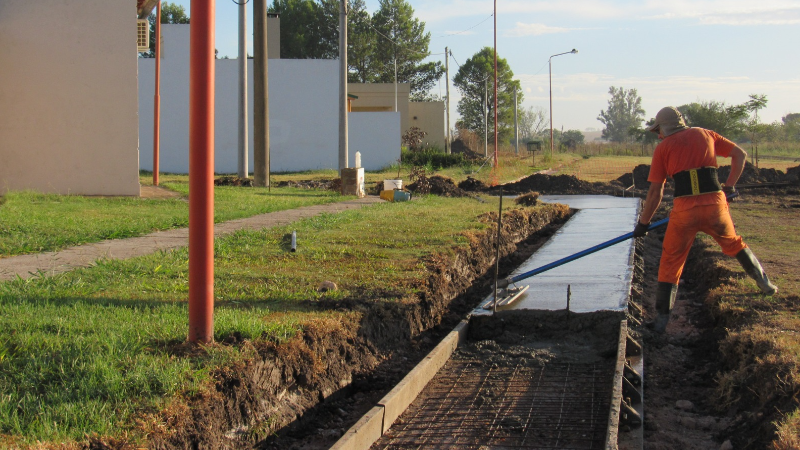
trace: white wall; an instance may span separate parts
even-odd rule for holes
[[[0,165],[0,192],[26,189],[65,194],[114,195],[139,195],[137,124],[136,4],[131,0],[83,0],[78,3],[59,0],[0,0]]]
[[[269,81],[271,172],[338,168],[338,60],[304,60],[270,59],[268,67]],[[188,126],[189,25],[166,25],[162,27],[163,41],[163,56],[161,66],[161,129],[160,168],[162,172],[188,173]],[[216,60],[215,173],[236,173],[238,168],[237,106],[238,86],[238,60]],[[355,151],[362,151],[362,164],[370,171],[389,165],[400,157],[400,116],[394,113],[368,113],[376,117],[363,117],[359,114],[351,113],[349,158],[352,165]],[[140,168],[152,171],[154,59],[139,59],[140,145]],[[253,169],[253,68],[251,59],[248,64],[249,148],[249,169]]]

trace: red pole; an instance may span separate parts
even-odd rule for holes
[[[214,205],[213,177],[214,165],[214,129],[215,41],[215,0],[193,0],[191,4],[190,59],[190,108],[189,225],[189,341],[207,343],[213,341],[214,269],[213,252],[214,248],[213,227]]]
[[[494,167],[498,168],[498,89],[498,68],[497,45],[497,0],[494,0],[494,75]]]
[[[159,186],[160,136],[160,29],[162,5],[160,0],[157,6],[157,14],[155,28],[155,46],[154,50],[155,56],[155,84],[154,107],[153,162],[153,185]]]

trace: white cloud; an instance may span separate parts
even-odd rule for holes
[[[512,29],[505,33],[505,36],[515,37],[532,36],[537,36],[546,34],[563,33],[571,31],[571,29],[559,27],[554,27],[539,23],[527,23],[517,22],[515,28]]]

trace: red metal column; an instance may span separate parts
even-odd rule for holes
[[[498,68],[497,45],[497,0],[494,0],[494,75],[494,162],[494,168],[498,167],[498,106]]]
[[[154,186],[159,186],[159,179],[160,143],[160,46],[161,40],[160,29],[162,6],[161,1],[158,0],[155,28],[155,46],[154,50],[155,58],[155,85],[154,106],[153,161],[153,182]]]
[[[207,343],[213,341],[214,269],[213,253],[214,247],[213,227],[214,205],[213,176],[214,164],[214,137],[215,27],[215,0],[192,0],[191,5],[190,58],[190,102],[189,229],[189,341]]]

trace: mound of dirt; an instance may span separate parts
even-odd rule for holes
[[[540,193],[538,192],[528,192],[530,193],[520,195],[514,200],[516,205],[531,206],[535,206],[539,203],[539,199]]]
[[[769,168],[757,168],[749,162],[746,162],[743,172],[738,182],[741,184],[750,184],[768,182],[774,182],[783,181],[785,174],[781,171]],[[718,177],[721,182],[725,181],[730,173],[731,165],[727,165],[725,166],[720,166],[718,170]]]
[[[241,178],[237,176],[223,176],[214,180],[214,186],[232,186],[249,187],[253,187],[254,183],[253,179],[247,178]]]
[[[627,173],[617,178],[617,181],[621,182],[623,186],[627,187],[634,185],[636,189],[647,190],[649,187],[649,183],[647,179],[649,175],[650,165],[641,164],[635,167],[631,173]]]
[[[792,167],[788,168],[784,177],[784,181],[792,182],[797,183],[800,181],[800,166],[795,166],[797,167]]]
[[[467,159],[474,160],[482,159],[482,156],[478,153],[472,150],[461,138],[458,138],[452,142],[451,147],[451,152],[455,154],[463,154]]]
[[[468,192],[455,185],[452,179],[438,175],[435,175],[429,178],[421,175],[414,183],[408,185],[408,189],[416,194],[432,194],[447,197],[470,197],[473,195]]]
[[[617,182],[609,183],[583,181],[572,175],[557,175],[553,176],[544,174],[537,173],[516,182],[503,185],[503,192],[510,194],[523,194],[533,191],[537,191],[544,195],[551,194],[571,195],[574,194],[606,194],[610,195],[619,194],[622,185]],[[494,193],[499,192],[499,188],[494,188],[489,192]]]
[[[485,191],[490,187],[481,181],[468,176],[467,179],[459,183],[458,187],[466,191],[475,192],[481,192]]]

